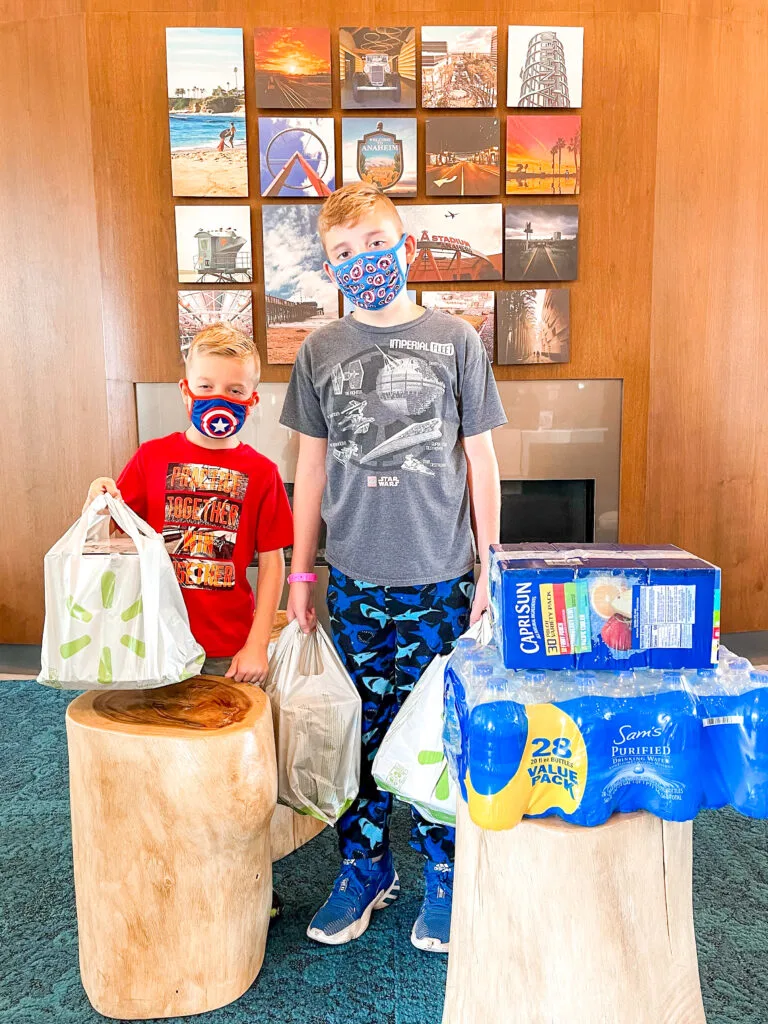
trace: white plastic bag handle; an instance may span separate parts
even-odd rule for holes
[[[285,673],[281,671],[282,664],[291,656],[292,650],[302,643],[303,636],[297,619],[292,619],[281,631],[274,651],[269,661],[268,677],[264,685],[265,692],[270,693],[272,688],[276,685],[274,681],[276,678],[283,680]]]
[[[291,647],[299,647],[297,665],[298,673],[303,676],[314,676],[323,674],[323,662],[318,640],[317,629],[306,634],[301,631],[298,620],[294,619],[282,630],[270,666],[270,675],[276,669],[279,663],[283,661]]]
[[[312,676],[323,675],[323,661],[317,628],[308,634],[300,633],[301,641],[301,648],[298,665],[300,673],[305,676]]]
[[[484,646],[488,644],[492,637],[492,628],[490,615],[488,611],[484,611],[479,619],[465,631],[459,639],[472,639]]]
[[[299,647],[297,666],[298,673],[303,676],[314,676],[323,674],[327,662],[334,662],[346,671],[328,635],[319,623],[314,630],[306,634],[301,631],[298,620],[294,619],[282,630],[270,663],[270,677],[275,674],[278,666],[284,659],[291,648]]]
[[[134,542],[139,560],[143,613],[146,673],[150,678],[160,678],[160,655],[159,580],[156,566],[152,565],[149,557],[150,541],[162,542],[160,535],[141,519],[123,500],[104,493],[96,498],[63,540],[72,553],[70,568],[70,592],[75,593],[75,580],[79,577],[83,552],[89,529],[99,520],[101,511],[106,508],[110,516],[122,531]]]
[[[137,516],[123,500],[105,493],[97,496],[75,525],[75,529],[71,539],[73,546],[82,552],[89,530],[99,521],[110,518],[118,525],[120,529],[134,541],[138,550],[140,546],[140,537],[152,538],[157,536],[156,532]],[[101,511],[108,508],[109,517],[101,517]]]

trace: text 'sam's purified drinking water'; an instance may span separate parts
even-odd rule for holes
[[[446,757],[476,824],[493,830],[513,827],[524,816],[557,815],[577,825],[600,825],[614,813],[645,810],[671,821],[691,820],[701,808],[728,805],[751,817],[768,817],[768,673],[754,672],[748,662],[725,655],[715,668],[703,670],[628,669],[621,672],[506,670],[495,642],[485,646],[463,643],[446,667]]]

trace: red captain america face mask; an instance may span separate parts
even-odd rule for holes
[[[192,401],[190,416],[192,424],[205,436],[215,439],[226,439],[237,433],[243,426],[247,418],[249,409],[258,403],[259,397],[255,390],[248,399],[236,399],[230,396],[214,395],[197,396],[191,391],[188,381],[184,379],[182,383]]]

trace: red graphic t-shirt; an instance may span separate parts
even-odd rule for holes
[[[245,443],[233,449],[207,449],[191,443],[183,433],[177,433],[142,444],[116,481],[125,502],[156,531],[163,533],[189,615],[191,630],[210,658],[233,657],[245,642],[252,624],[255,601],[245,572],[255,552],[266,552],[289,546],[293,543],[292,517],[288,499],[276,465]]]

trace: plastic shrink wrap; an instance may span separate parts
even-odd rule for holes
[[[600,825],[615,812],[645,810],[669,821],[692,820],[700,808],[730,805],[749,817],[768,818],[768,673],[720,648],[716,667],[700,670],[629,669],[619,672],[516,670],[506,670],[497,646],[462,642],[446,668],[444,745],[449,768],[478,826],[495,829],[512,828],[524,816],[556,815],[577,825]]]

